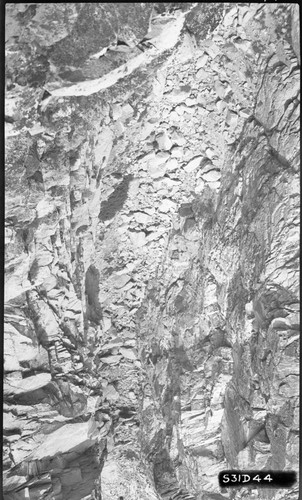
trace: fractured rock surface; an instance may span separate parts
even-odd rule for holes
[[[224,469],[298,470],[299,438],[299,159],[300,77],[299,10],[296,4],[66,3],[58,4],[6,4],[6,230],[3,490],[4,500],[117,500],[175,500],[242,499],[293,500],[298,498],[298,482],[290,489],[219,489],[217,475]]]

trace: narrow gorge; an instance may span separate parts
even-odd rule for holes
[[[4,327],[3,500],[298,500],[298,481],[290,488],[220,488],[217,474],[226,469],[296,471],[299,467],[299,345],[300,103],[300,61],[299,6],[293,3],[6,3],[5,176],[5,310]]]

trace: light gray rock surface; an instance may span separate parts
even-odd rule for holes
[[[300,88],[299,12],[295,4],[67,3],[59,4],[6,4],[6,226],[3,490],[4,500],[180,500],[239,499],[292,500],[299,498],[297,483],[292,489],[220,490],[217,477],[223,469],[269,469],[298,471],[299,441],[299,316]]]

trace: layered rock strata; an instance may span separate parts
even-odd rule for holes
[[[4,388],[4,500],[38,499],[59,500],[164,500],[257,499],[292,500],[298,498],[298,484],[290,489],[219,489],[217,475],[223,468],[298,470],[299,438],[299,143],[300,93],[299,12],[296,4],[119,4],[8,4],[6,8],[6,276]]]

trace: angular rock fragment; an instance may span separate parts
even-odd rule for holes
[[[185,172],[191,173],[192,172],[200,165],[202,157],[200,156],[198,156],[190,160],[188,164],[187,164],[183,167]]]
[[[112,356],[102,357],[99,359],[105,364],[114,365],[120,362],[121,356],[115,355]]]
[[[207,171],[209,172],[203,173],[201,175],[203,180],[207,182],[216,182],[221,179],[221,175],[220,171],[214,169],[212,170]]]
[[[160,205],[158,209],[160,212],[167,213],[175,210],[176,206],[175,202],[169,199],[165,199]]]
[[[171,149],[172,145],[172,143],[167,133],[165,132],[162,133],[156,136],[156,140],[158,144],[159,149],[164,151],[168,151]]]
[[[121,348],[119,350],[120,354],[122,354],[126,359],[130,359],[133,360],[137,359],[137,356],[133,349]]]
[[[119,395],[114,386],[110,384],[104,389],[103,393],[103,397],[107,399],[107,400],[111,402],[115,402],[119,399]]]
[[[114,287],[119,289],[124,287],[130,280],[131,278],[130,276],[126,274],[121,274],[123,275],[116,275],[112,277],[112,282]]]

